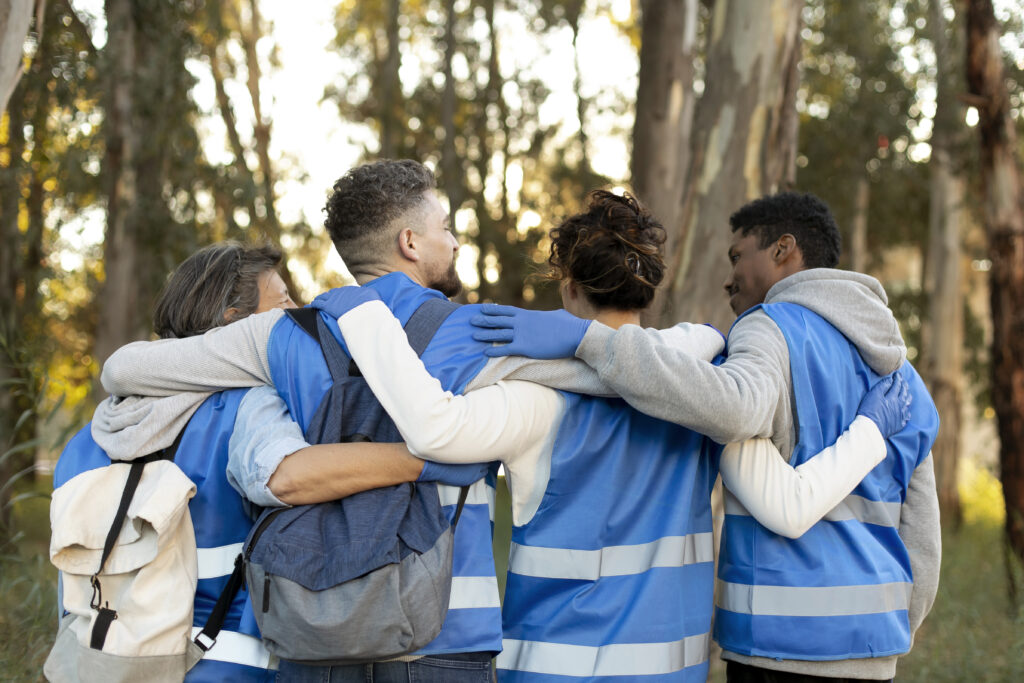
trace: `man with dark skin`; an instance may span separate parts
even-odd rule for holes
[[[731,216],[730,273],[723,286],[738,317],[728,336],[728,360],[717,366],[687,358],[640,327],[627,325],[616,330],[570,316],[565,311],[534,312],[485,304],[477,339],[505,343],[488,351],[492,356],[540,351],[548,358],[575,356],[595,368],[603,381],[637,409],[706,434],[723,443],[768,436],[793,466],[812,456],[816,445],[834,437],[837,422],[879,377],[897,371],[908,381],[914,401],[910,425],[889,441],[889,455],[844,502],[798,540],[781,539],[764,529],[728,494],[718,579],[715,637],[723,649],[730,681],[887,680],[894,677],[898,656],[910,650],[913,635],[933,603],[938,582],[940,533],[930,446],[939,425],[934,407],[917,373],[905,362],[906,349],[880,283],[870,276],[836,269],[840,250],[839,231],[827,206],[813,195],[782,193],[748,203]]]

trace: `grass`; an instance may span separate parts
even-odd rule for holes
[[[26,498],[16,504],[14,510],[15,542],[0,552],[0,681],[42,681],[42,667],[56,634],[58,609],[56,592],[57,572],[48,560],[49,519],[48,514],[49,497]],[[39,484],[41,489],[49,490],[51,484],[47,481]]]
[[[932,612],[917,635],[913,651],[900,662],[896,680],[903,682],[996,683],[1024,681],[1024,608],[1010,606],[1002,551],[1000,510],[988,511],[969,495],[964,497],[966,524],[957,532],[944,532],[942,575],[938,596]],[[56,630],[56,573],[47,560],[48,528],[48,500],[39,498],[20,501],[14,518],[20,533],[17,550],[0,555],[0,681],[37,681]],[[503,589],[509,527],[508,515],[499,513],[495,526],[499,582]],[[499,511],[507,509],[507,491],[499,485]],[[711,680],[724,682],[724,670],[716,666]],[[988,493],[982,499],[992,502]]]

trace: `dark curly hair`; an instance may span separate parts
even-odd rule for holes
[[[361,266],[378,264],[391,248],[391,242],[398,230],[394,223],[424,202],[424,193],[437,187],[435,177],[429,169],[414,160],[381,160],[351,169],[335,183],[327,198],[325,226],[336,248],[350,271],[359,270]]]
[[[657,286],[665,276],[665,266],[660,250],[666,238],[664,227],[629,193],[619,196],[604,190],[590,192],[586,211],[569,217],[549,233],[552,243],[548,261],[551,267],[549,278],[563,280],[569,277],[580,286],[590,302],[597,307],[621,310],[639,310],[650,304]]]
[[[805,268],[836,267],[841,251],[841,239],[838,227],[828,205],[815,195],[784,192],[763,197],[748,203],[731,215],[729,220],[733,232],[740,231],[743,237],[754,232],[759,238],[760,249],[767,248],[785,234],[792,234],[801,252]]]
[[[169,277],[156,302],[153,318],[153,330],[161,338],[182,338],[200,334],[251,314],[259,307],[258,277],[266,271],[275,270],[282,261],[282,252],[271,246],[249,247],[230,241],[209,246],[194,253],[181,263]],[[224,312],[231,307],[239,311],[230,321],[225,318]]]

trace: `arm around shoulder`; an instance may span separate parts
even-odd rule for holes
[[[601,379],[635,408],[648,414],[698,431],[721,443],[740,441],[754,437],[771,435],[774,416],[781,397],[787,390],[789,366],[788,350],[782,333],[766,314],[756,312],[745,317],[734,326],[729,337],[729,357],[720,367],[693,357],[689,350],[651,331],[630,325],[615,330],[596,322],[591,325],[577,351],[577,356],[596,369]]]
[[[101,383],[106,391],[117,396],[140,395],[163,396],[184,391],[215,391],[229,388],[248,387],[271,383],[267,348],[271,332],[284,314],[283,310],[276,309],[263,313],[249,316],[232,324],[213,329],[202,335],[180,339],[166,339],[150,342],[136,342],[120,348],[106,360],[101,373]]]

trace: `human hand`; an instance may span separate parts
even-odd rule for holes
[[[858,415],[864,415],[873,421],[878,427],[883,437],[887,438],[901,431],[910,418],[911,395],[907,383],[898,371],[882,379],[866,393],[861,402],[858,411]]]
[[[546,311],[533,311],[495,304],[482,304],[480,313],[471,318],[471,324],[482,329],[474,332],[473,339],[484,342],[496,342],[506,344],[485,349],[485,355],[492,357],[518,355],[541,359],[572,358],[592,321],[579,318],[564,310]]]
[[[364,303],[380,300],[380,295],[372,287],[347,286],[330,290],[316,297],[310,306],[326,312],[335,318],[339,318],[346,313]]]
[[[491,463],[453,464],[439,463],[428,460],[424,462],[423,468],[417,480],[421,482],[435,482],[452,486],[467,486],[472,484],[485,476]]]

